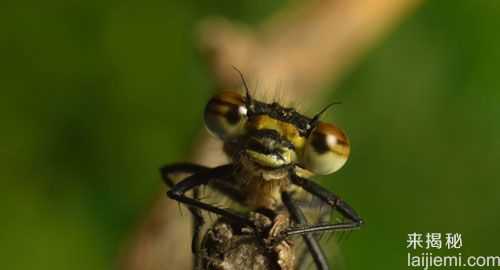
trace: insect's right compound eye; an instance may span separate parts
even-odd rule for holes
[[[304,148],[302,164],[305,168],[314,173],[320,175],[326,175],[334,172],[340,169],[346,162],[349,156],[350,149],[347,137],[340,129],[331,124],[320,122],[312,131],[308,138]]]
[[[206,106],[204,114],[204,118],[205,124],[208,130],[219,138],[224,139],[232,137],[240,134],[247,118],[247,109],[245,105],[244,97],[236,92],[225,91],[219,94],[210,99],[210,100]]]

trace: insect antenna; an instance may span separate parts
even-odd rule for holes
[[[322,115],[324,113],[331,107],[334,105],[338,105],[343,103],[340,102],[332,102],[326,106],[319,112],[314,115],[310,122],[310,125],[313,126],[319,119]]]
[[[234,70],[238,73],[240,77],[242,82],[245,89],[246,95],[246,101],[247,108],[251,108],[252,102],[251,96],[250,93],[249,88],[243,74],[239,69],[234,66],[232,66]]]

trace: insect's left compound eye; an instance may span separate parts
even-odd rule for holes
[[[346,162],[348,158],[350,150],[349,144],[347,138],[343,132],[333,125],[320,122],[311,132],[305,145],[302,160],[302,165],[307,169],[316,174],[325,175],[332,173],[340,169]]]
[[[204,118],[205,124],[208,130],[219,138],[224,139],[232,137],[241,133],[245,121],[247,117],[247,110],[243,96],[235,92],[225,91],[227,92],[222,92],[211,99],[206,106],[204,114]]]

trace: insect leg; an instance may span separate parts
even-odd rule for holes
[[[163,166],[160,170],[161,175],[164,182],[169,188],[172,188],[175,184],[171,177],[175,174],[182,173],[193,174],[197,173],[201,171],[210,169],[210,168],[203,166],[191,163],[177,163],[175,164],[167,165]]]
[[[329,205],[334,208],[345,217],[350,220],[351,220],[354,227],[358,227],[362,225],[363,221],[361,217],[357,214],[355,210],[339,197],[337,195],[318,184],[312,181],[305,178],[300,177],[292,173],[291,177],[292,183],[301,187],[306,191],[319,198],[323,201]]]
[[[172,178],[172,174],[185,173],[192,175],[200,172],[205,170],[209,170],[209,168],[204,166],[199,165],[190,163],[179,163],[175,164],[163,166],[160,170],[161,175],[164,182],[171,189],[175,184]],[[190,208],[193,218],[192,239],[191,248],[193,255],[194,253],[193,262],[194,269],[196,269],[199,260],[198,255],[197,248],[199,241],[201,228],[204,224],[204,220],[201,214],[199,209],[195,208]],[[196,187],[193,191],[193,197],[198,200],[199,197],[199,193]]]
[[[327,231],[348,231],[358,229],[360,225],[356,223],[350,222],[342,222],[344,223],[325,224],[321,224],[302,226],[297,226],[290,229],[284,232],[283,238],[289,237],[295,235],[301,235],[311,233],[317,233]]]
[[[184,194],[188,191],[199,186],[209,184],[209,182],[222,178],[230,177],[233,170],[233,164],[221,166],[209,170],[205,170],[190,176],[178,183],[174,185],[172,189],[167,192],[167,196],[188,206],[190,210],[193,208],[202,209],[219,215],[237,222],[251,226],[254,225],[252,221],[245,217],[221,208],[210,205],[199,200],[188,197]]]
[[[318,223],[323,224],[327,223],[330,219],[332,208],[327,205],[322,201],[318,198],[314,198],[305,200],[298,200],[294,197],[293,201],[297,207],[301,209],[304,214],[306,215],[306,219],[311,223]],[[308,261],[308,256],[310,253],[307,248],[301,250],[300,254],[296,260],[297,269],[306,269]],[[321,235],[314,235],[316,241],[320,242],[321,238]],[[307,212],[311,212],[309,215],[315,215],[312,220],[308,215]],[[311,211],[315,211],[316,214],[312,213]]]
[[[316,238],[311,234],[303,234],[302,236],[312,256],[316,266],[318,270],[325,270],[329,269],[328,264],[323,251]],[[282,198],[283,202],[287,208],[291,215],[291,216],[295,223],[300,224],[307,225],[308,223],[304,214],[302,211],[295,203],[288,192],[282,192]]]

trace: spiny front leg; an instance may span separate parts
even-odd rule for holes
[[[186,192],[192,189],[200,186],[210,184],[208,183],[219,178],[225,178],[230,177],[234,169],[232,164],[221,166],[215,168],[197,173],[189,177],[174,185],[172,189],[167,192],[167,196],[188,206],[189,208],[202,209],[216,214],[232,220],[239,223],[252,226],[253,224],[248,218],[221,208],[203,202],[197,199],[191,198],[185,195]]]
[[[175,184],[172,176],[176,174],[187,174],[191,175],[199,173],[203,171],[209,170],[210,168],[203,166],[191,163],[177,163],[175,164],[167,165],[163,166],[160,170],[161,176],[164,182],[169,188],[173,188]],[[194,261],[197,262],[198,260],[196,257],[197,252],[197,247],[199,240],[201,228],[204,223],[203,217],[198,209],[190,207],[189,210],[192,214],[193,218],[193,232],[191,248],[192,251],[195,256]],[[193,192],[193,196],[196,200],[199,197],[198,190],[194,188]]]
[[[326,189],[320,185],[308,179],[298,176],[294,174],[291,174],[292,183],[303,188],[306,191],[317,197],[326,203],[340,212],[343,216],[352,221],[354,227],[358,227],[362,225],[363,221],[361,217],[357,214],[355,210],[338,196],[332,192]]]
[[[316,238],[311,234],[301,234],[312,256],[316,266],[317,270],[328,270],[329,268],[325,255],[323,251]],[[283,192],[282,195],[283,202],[286,207],[289,211],[291,216],[295,223],[302,225],[307,225],[308,223],[305,216],[300,208],[296,205],[291,196],[288,192]]]

